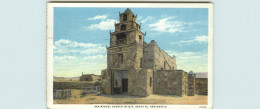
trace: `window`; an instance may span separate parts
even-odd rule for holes
[[[118,54],[118,57],[119,65],[123,63],[123,54]]]
[[[127,19],[127,14],[123,14],[123,21],[126,21]]]
[[[115,37],[117,37],[117,41],[118,40],[126,39],[126,34],[122,33],[120,34],[119,34]]]
[[[139,36],[139,40],[141,41],[142,40],[142,36],[140,34]]]
[[[150,77],[150,88],[152,85],[152,77]]]
[[[126,36],[126,34],[122,33],[120,34],[118,34],[116,35],[117,39],[116,43],[117,45],[122,44],[123,44],[127,43]]]
[[[121,25],[121,30],[126,30],[126,25],[122,24],[124,25]]]
[[[140,68],[142,68],[142,57],[140,60]]]
[[[164,60],[164,69],[166,69],[166,62]]]

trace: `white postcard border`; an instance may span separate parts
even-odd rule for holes
[[[56,7],[129,7],[129,8],[133,7],[138,8],[138,7],[143,8],[208,8],[208,62],[208,105],[173,105],[157,104],[153,105],[149,104],[134,104],[131,106],[166,106],[167,109],[199,109],[203,108],[204,109],[212,109],[213,103],[213,4],[211,3],[47,3],[47,57],[47,108],[50,109],[76,109],[74,108],[81,109],[100,109],[102,108],[97,108],[94,106],[111,106],[111,107],[116,105],[118,106],[122,105],[123,106],[128,105],[130,104],[121,105],[123,104],[82,104],[78,105],[74,104],[53,104],[53,8]]]

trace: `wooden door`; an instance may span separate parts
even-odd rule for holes
[[[122,79],[122,92],[128,92],[128,79]]]

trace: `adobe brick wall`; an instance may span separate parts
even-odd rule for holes
[[[173,56],[169,56],[166,52],[159,48],[157,44],[155,44],[157,43],[153,41],[148,44],[145,44],[144,47],[144,55],[143,60],[144,68],[146,68],[158,70],[170,70],[177,69],[177,66],[175,61],[175,57]]]
[[[183,92],[183,86],[184,84],[182,83],[183,75],[184,71],[180,70],[158,70],[154,72],[154,80],[153,93],[158,94],[171,95],[175,95],[182,96]]]
[[[196,78],[195,74],[189,74],[188,77],[188,88],[187,95],[190,96],[194,96],[195,92],[195,76]]]
[[[151,94],[152,92],[152,86],[150,86],[150,77],[152,77],[153,70],[151,69],[138,69],[134,70],[130,70],[128,74],[128,95],[145,96],[147,96]]]
[[[206,78],[196,78],[196,84],[195,85],[196,89],[196,93],[198,94],[207,95],[208,93],[208,79]]]
[[[182,95],[180,96],[184,95],[187,95],[188,91],[188,76],[187,72],[185,72],[181,70],[182,72],[182,81],[181,79],[182,83],[182,89],[181,87],[182,91]]]
[[[107,70],[102,70],[101,73],[101,93],[106,94],[112,94],[111,86],[112,88],[111,79],[111,72],[110,71],[106,69]]]

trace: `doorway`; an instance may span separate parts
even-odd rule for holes
[[[115,94],[119,94],[128,92],[128,71],[126,70],[115,70],[113,73],[113,77],[112,81],[113,80],[112,82],[113,86],[112,85],[113,89],[112,87],[113,92],[111,93]]]
[[[128,92],[128,79],[122,79],[122,92]]]

